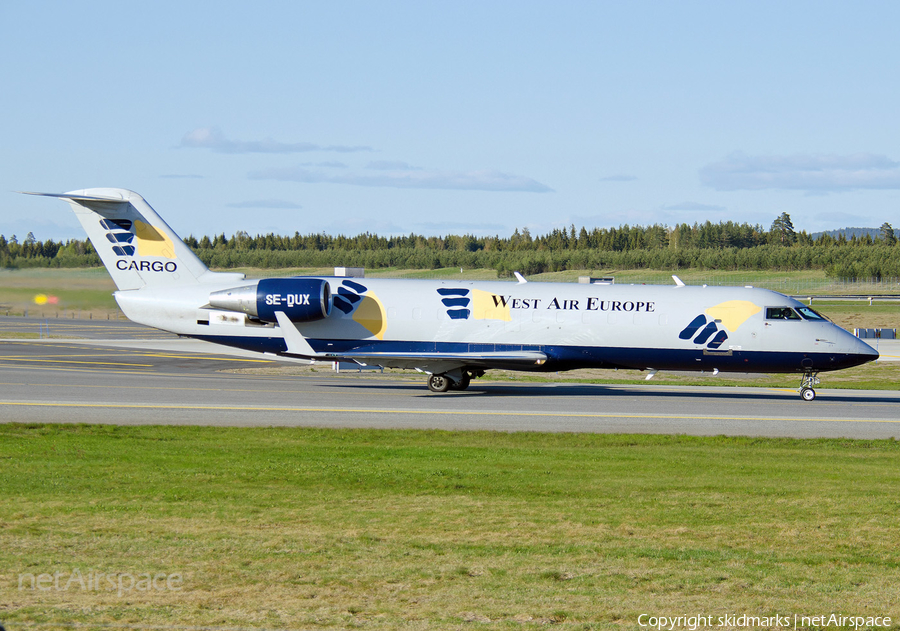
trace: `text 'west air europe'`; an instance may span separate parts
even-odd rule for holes
[[[493,295],[492,297],[495,307],[510,307],[511,309],[532,310],[540,309],[551,310],[631,312],[641,312],[650,313],[656,311],[656,303],[652,301],[630,301],[604,300],[594,297],[589,297],[585,299],[560,299],[555,297],[550,300],[537,298],[514,298],[510,296]]]

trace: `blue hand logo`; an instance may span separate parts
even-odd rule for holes
[[[686,340],[693,338],[694,343],[700,345],[706,344],[709,349],[717,349],[729,338],[725,330],[720,330],[714,320],[708,320],[706,316],[702,314],[691,321],[686,328],[681,331],[679,335],[679,339]],[[712,337],[711,341],[707,342]]]
[[[468,319],[471,313],[470,307],[470,290],[462,288],[441,288],[436,291],[443,297],[442,302],[447,308],[447,314],[452,319]]]

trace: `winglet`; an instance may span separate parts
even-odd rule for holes
[[[686,285],[685,284],[677,275],[672,275],[672,277],[678,287],[682,287]]]
[[[515,270],[514,275],[518,281],[519,284],[523,284],[528,282],[522,274]]]
[[[284,312],[280,311],[276,311],[275,316],[277,320],[287,347],[287,352],[292,355],[296,355],[308,358],[321,359],[326,359],[326,356],[316,353],[307,340],[294,325]]]

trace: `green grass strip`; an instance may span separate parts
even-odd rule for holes
[[[54,623],[190,625],[237,628],[456,629],[466,622],[498,628],[637,628],[638,615],[817,615],[821,612],[900,617],[900,444],[894,441],[809,440],[712,437],[262,428],[68,426],[0,425],[0,614],[9,626]],[[128,576],[140,582],[142,576],[178,578],[177,585],[125,590]],[[46,574],[57,582],[38,586]]]

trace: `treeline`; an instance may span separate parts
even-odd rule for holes
[[[805,232],[794,232],[788,215],[782,214],[767,231],[761,226],[730,222],[641,227],[627,225],[616,228],[577,229],[573,226],[533,237],[527,229],[517,230],[509,238],[460,235],[433,237],[418,235],[387,237],[366,233],[352,237],[314,234],[288,236],[271,234],[253,236],[241,231],[228,238],[223,234],[198,239],[190,235],[185,241],[208,266],[216,268],[252,267],[267,268],[355,266],[371,269],[387,268],[430,269],[452,267],[495,269],[501,277],[516,271],[527,274],[574,269],[619,269],[794,270],[822,269],[834,278],[867,278],[900,277],[900,249],[891,227],[885,224],[882,237],[836,237],[826,234],[814,239]],[[0,267],[75,267],[101,264],[89,241],[39,242],[31,234],[22,242],[0,236]]]
[[[415,235],[387,237],[366,233],[351,237],[320,234],[301,235],[297,232],[292,236],[269,234],[252,237],[245,232],[239,232],[227,239],[224,234],[198,239],[189,236],[185,241],[192,247],[199,250],[222,249],[287,251],[308,250],[324,251],[329,250],[354,251],[405,249],[428,249],[436,251],[521,251],[586,250],[621,251],[668,248],[713,248],[730,247],[747,248],[781,241],[781,235],[775,235],[759,226],[729,222],[714,224],[708,222],[694,225],[683,224],[672,228],[657,224],[647,227],[623,225],[617,228],[595,228],[589,232],[584,226],[577,233],[574,224],[567,229],[555,229],[548,234],[533,237],[527,228],[515,230],[511,237],[462,235],[430,236]],[[793,238],[799,243],[814,243],[806,233],[796,233]]]
[[[407,248],[368,250],[302,250],[290,251],[258,250],[198,249],[197,254],[210,267],[224,268],[243,267],[274,268],[351,266],[375,269],[391,267],[411,269],[462,268],[485,268],[497,270],[499,276],[510,276],[514,271],[529,274],[576,269],[594,270],[609,269],[631,270],[635,269],[770,270],[786,271],[824,269],[828,276],[838,278],[865,278],[900,277],[900,247],[874,244],[868,247],[811,245],[786,247],[767,245],[743,249],[735,248],[640,249],[623,251],[580,250],[492,251],[443,250]]]
[[[68,240],[64,243],[50,240],[42,242],[35,239],[33,233],[28,233],[27,237],[20,243],[15,235],[8,239],[0,234],[0,268],[9,268],[62,267],[66,268],[81,267],[89,267],[101,265],[100,259],[89,240]]]

